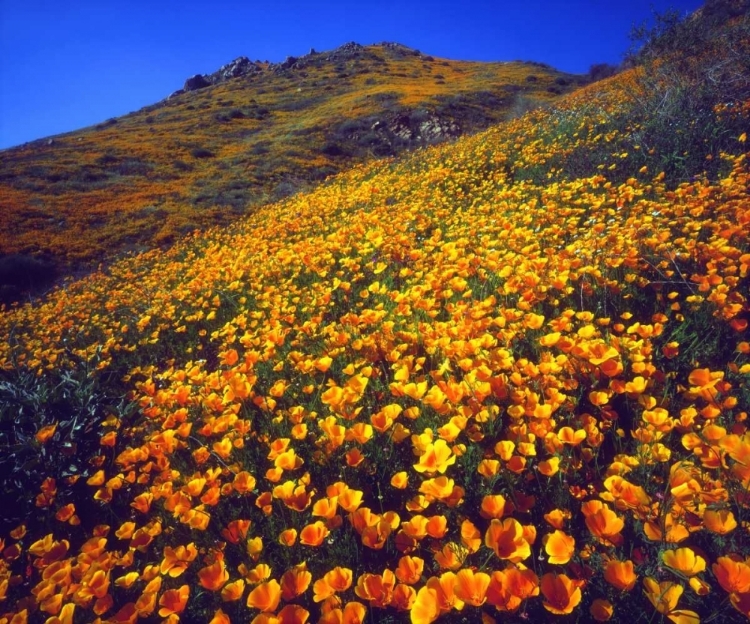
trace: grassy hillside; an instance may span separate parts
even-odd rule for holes
[[[580,84],[581,79],[532,63],[480,63],[436,59],[400,45],[388,44],[364,47],[349,44],[331,52],[307,55],[289,66],[260,64],[255,72],[206,88],[185,93],[95,127],[28,144],[1,152],[0,207],[5,218],[0,229],[0,254],[22,254],[49,261],[65,273],[76,268],[94,268],[97,262],[130,251],[166,245],[192,230],[234,221],[254,206],[284,197],[369,158],[387,156],[484,128],[526,108],[549,101]]]
[[[170,249],[131,256],[49,295],[43,302],[7,310],[0,318],[0,434],[4,505],[0,531],[0,615],[8,621],[187,622],[404,622],[551,621],[678,622],[743,621],[750,616],[749,458],[750,364],[750,171],[745,130],[750,122],[750,81],[712,84],[705,75],[721,59],[705,47],[677,65],[645,66],[565,96],[555,105],[448,144],[354,167],[308,192],[260,207],[246,218],[179,239]],[[739,19],[722,36],[747,51],[747,20]],[[699,124],[690,105],[711,103]],[[656,116],[666,104],[684,115]]]

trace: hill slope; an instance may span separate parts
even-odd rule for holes
[[[3,492],[6,499],[0,581],[8,617],[30,611],[38,622],[50,615],[111,622],[178,614],[187,621],[305,621],[309,614],[326,622],[361,622],[366,611],[387,622],[477,621],[484,615],[545,622],[552,614],[643,623],[665,615],[681,623],[711,616],[727,621],[750,613],[748,512],[749,388],[750,174],[745,146],[750,100],[725,101],[729,90],[717,89],[709,125],[675,117],[663,127],[641,113],[664,99],[646,70],[636,70],[565,97],[557,106],[403,158],[360,165],[313,190],[258,209],[236,224],[191,235],[168,250],[128,258],[52,294],[44,302],[0,315],[1,421]],[[680,165],[658,149],[676,136],[690,147]]]
[[[173,96],[157,104],[97,126],[3,151],[0,179],[0,208],[5,216],[0,234],[0,254],[29,254],[52,259],[64,269],[93,267],[98,261],[127,251],[168,244],[190,230],[233,221],[253,206],[292,194],[362,161],[453,138],[503,120],[515,110],[549,101],[580,83],[582,78],[563,74],[548,67],[529,63],[480,63],[436,59],[395,43],[370,46],[347,44],[331,52],[311,54],[276,65],[239,60],[207,78],[218,83]],[[188,83],[207,84],[203,78]]]

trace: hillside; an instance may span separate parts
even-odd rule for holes
[[[4,515],[0,516],[0,622],[138,622],[284,623],[579,622],[737,622],[750,620],[750,431],[750,210],[750,152],[750,72],[737,60],[750,58],[750,20],[740,15],[722,27],[715,39],[560,97],[554,104],[448,143],[354,166],[312,189],[262,206],[231,224],[191,233],[168,248],[129,256],[52,292],[43,301],[3,310],[0,320],[0,461]]]
[[[185,82],[194,90],[178,93],[154,105],[97,126],[12,148],[1,153],[0,209],[5,217],[0,232],[0,254],[24,254],[54,263],[62,273],[95,267],[97,262],[131,251],[167,245],[190,231],[236,220],[254,207],[310,187],[356,163],[447,140],[485,128],[536,105],[550,101],[580,84],[584,77],[563,74],[543,65],[528,63],[481,63],[437,59],[397,44],[366,46],[347,44],[333,51],[310,54],[275,64],[238,59],[207,77],[194,77]]]

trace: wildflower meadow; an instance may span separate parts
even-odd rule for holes
[[[261,623],[512,622],[731,622],[750,618],[750,333],[750,170],[747,149],[750,101],[716,101],[709,114],[720,140],[691,142],[688,156],[701,170],[679,169],[659,145],[666,139],[641,118],[637,68],[563,97],[557,103],[451,143],[353,167],[311,190],[265,206],[235,224],[185,236],[169,248],[131,256],[57,289],[42,300],[1,311],[0,346],[4,507],[0,515],[0,623],[167,622]]]

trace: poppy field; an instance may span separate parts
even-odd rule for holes
[[[8,505],[0,524],[0,623],[155,622],[267,623],[446,622],[730,622],[750,618],[750,332],[750,166],[746,146],[750,101],[717,104],[710,112],[724,142],[702,144],[706,172],[683,180],[658,166],[665,161],[635,114],[639,80],[635,69],[564,97],[556,104],[449,144],[356,166],[310,191],[261,208],[233,225],[188,235],[169,249],[136,254],[51,293],[42,301],[4,310],[0,316],[0,392],[5,404],[0,441],[20,460],[0,459]]]

